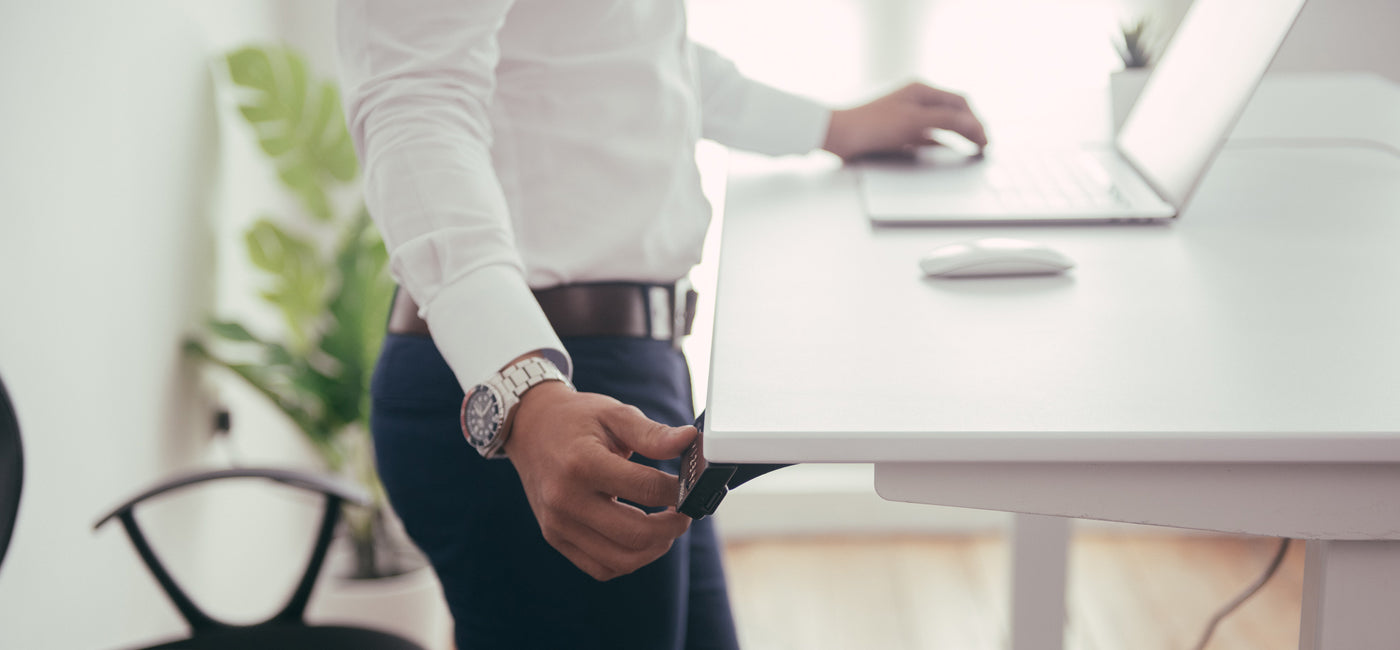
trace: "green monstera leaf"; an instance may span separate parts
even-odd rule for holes
[[[204,336],[186,339],[185,353],[229,371],[263,395],[301,430],[332,471],[350,473],[370,487],[376,504],[363,513],[350,507],[345,514],[356,555],[356,578],[394,575],[410,568],[381,528],[386,498],[377,481],[368,435],[369,385],[395,286],[386,271],[388,256],[363,203],[353,208],[331,198],[355,180],[359,170],[334,85],[311,75],[302,57],[282,47],[252,46],[229,53],[224,59],[241,101],[239,109],[286,188],[312,218],[285,219],[262,215],[243,234],[249,260],[261,273],[260,297],[281,313],[283,324],[273,339],[232,320],[210,320]]]
[[[358,170],[353,145],[343,120],[338,93],[332,82],[311,80],[305,60],[289,49],[272,47],[245,47],[229,54],[225,58],[232,81],[246,91],[239,106],[241,114],[256,131],[261,149],[275,161],[279,178],[288,189],[299,198],[310,213],[321,220],[331,220],[333,212],[326,186],[332,182],[346,183],[354,179]]]
[[[319,321],[323,318],[328,270],[319,253],[311,243],[286,231],[269,217],[263,217],[253,224],[245,234],[245,243],[252,263],[271,276],[270,286],[262,292],[262,297],[281,311],[287,326],[291,346],[295,352],[304,352],[311,347],[310,342]]]
[[[367,418],[370,375],[383,338],[384,327],[395,286],[386,271],[387,253],[367,213],[361,209],[341,240],[334,260],[339,284],[333,289],[327,304],[330,320],[321,342],[321,350],[336,362],[337,389],[328,395],[327,407],[345,422],[356,422]]]

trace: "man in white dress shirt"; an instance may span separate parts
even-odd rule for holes
[[[365,169],[365,199],[391,253],[391,272],[401,286],[372,390],[376,455],[391,501],[440,577],[456,622],[457,648],[737,648],[711,520],[692,521],[674,510],[677,488],[674,460],[695,436],[688,369],[676,343],[688,331],[693,305],[681,281],[698,261],[710,216],[693,157],[699,138],[770,155],[806,153],[821,147],[846,159],[929,144],[928,129],[947,128],[985,145],[984,129],[961,97],[916,83],[866,105],[837,111],[746,79],[725,58],[688,40],[683,0],[342,0],[337,22],[347,121]]]

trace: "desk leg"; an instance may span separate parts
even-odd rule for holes
[[[1299,650],[1327,650],[1357,648],[1395,648],[1400,637],[1400,541],[1334,541],[1308,540],[1306,547],[1304,584]]]
[[[1052,516],[1016,514],[1013,522],[1011,550],[1011,565],[1010,650],[1061,650],[1064,640],[1067,564],[1071,519]]]

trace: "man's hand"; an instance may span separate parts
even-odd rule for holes
[[[598,580],[607,580],[633,572],[662,556],[688,527],[691,519],[671,509],[651,515],[618,499],[650,507],[674,507],[679,487],[677,477],[627,460],[635,452],[652,459],[669,459],[680,455],[697,434],[693,426],[671,428],[647,419],[639,410],[602,395],[575,392],[560,382],[544,382],[526,392],[514,416],[505,450],[520,477],[529,502],[546,541],[586,573]]]
[[[983,126],[962,96],[919,83],[913,83],[885,96],[863,105],[848,109],[834,111],[823,148],[847,161],[874,154],[909,153],[921,146],[939,144],[929,133],[930,129],[942,129],[956,132],[982,148],[988,143]]]

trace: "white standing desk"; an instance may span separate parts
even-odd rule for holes
[[[1013,596],[1013,646],[1056,649],[1063,610],[1063,516],[1308,539],[1301,649],[1394,648],[1400,635],[1400,390],[1400,158],[1384,149],[1317,144],[1295,147],[1282,143],[1225,149],[1180,221],[1167,225],[873,228],[861,213],[853,172],[826,158],[777,160],[730,177],[720,260],[707,412],[707,457],[718,462],[875,462],[876,490],[886,499],[1054,516],[1020,518],[1060,541],[1038,552],[1040,562],[1059,562],[1060,579],[1044,611],[1025,610],[1026,591]],[[1079,265],[1066,276],[946,280],[922,278],[918,256],[936,245],[991,235],[1031,238],[1065,251]],[[1035,545],[1022,545],[1022,560],[1037,560]]]

